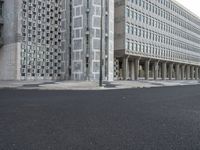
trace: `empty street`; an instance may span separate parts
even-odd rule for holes
[[[117,90],[95,91],[69,91],[17,90],[6,89],[0,90],[0,150],[196,150],[200,149],[200,85],[193,86],[184,86],[174,87],[152,88]]]

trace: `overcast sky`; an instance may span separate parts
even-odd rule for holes
[[[200,17],[200,0],[175,0],[177,1],[184,6],[190,10],[198,16]]]

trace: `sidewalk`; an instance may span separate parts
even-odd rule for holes
[[[100,87],[98,86],[98,82],[86,81],[61,81],[57,82],[51,81],[0,81],[0,89],[6,88],[17,89],[28,89],[47,90],[102,90],[117,89],[121,89],[140,88],[146,88],[157,87],[174,86],[191,85],[195,85],[200,84],[200,82],[195,80],[182,81],[178,81],[172,80],[173,81],[167,80],[166,81],[160,80],[156,81],[152,80],[147,81],[145,80],[141,80],[139,81],[121,81],[105,82],[103,83],[103,87]]]

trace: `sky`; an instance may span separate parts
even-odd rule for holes
[[[198,16],[200,17],[200,0],[175,0],[187,8]]]

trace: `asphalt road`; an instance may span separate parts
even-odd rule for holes
[[[162,88],[140,89],[101,91],[64,91],[10,90],[0,90],[0,150],[200,150],[200,85],[195,86],[169,87]]]

